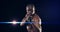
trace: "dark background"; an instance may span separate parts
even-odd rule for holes
[[[59,15],[60,17],[59,12],[59,0],[0,0],[0,9],[1,7],[0,12],[0,22],[9,22],[13,20],[21,21],[24,16],[25,16],[26,12],[25,8],[26,6],[26,5],[30,4],[34,4],[36,7],[36,12],[40,17],[42,20],[42,28],[43,30],[41,31],[46,32],[60,32],[60,25],[59,21],[60,23],[59,19]],[[22,26],[22,28],[18,23],[17,25],[5,24],[0,24],[0,32],[27,32],[27,31],[25,27],[26,26]]]

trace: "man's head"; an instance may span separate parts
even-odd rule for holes
[[[26,12],[29,13],[34,14],[35,12],[35,6],[30,4],[26,6]]]

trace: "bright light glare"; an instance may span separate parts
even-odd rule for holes
[[[15,20],[11,23],[13,24],[17,24],[17,22]]]
[[[17,21],[15,20],[11,21],[13,22],[9,22],[7,23],[17,24]]]

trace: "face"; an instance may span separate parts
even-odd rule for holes
[[[28,13],[34,14],[35,13],[35,9],[34,5],[27,5],[26,10],[27,14]]]

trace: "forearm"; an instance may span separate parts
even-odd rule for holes
[[[22,19],[22,23],[20,24],[21,26],[24,25],[24,24],[28,19],[30,16],[29,14],[25,14],[27,15]]]

